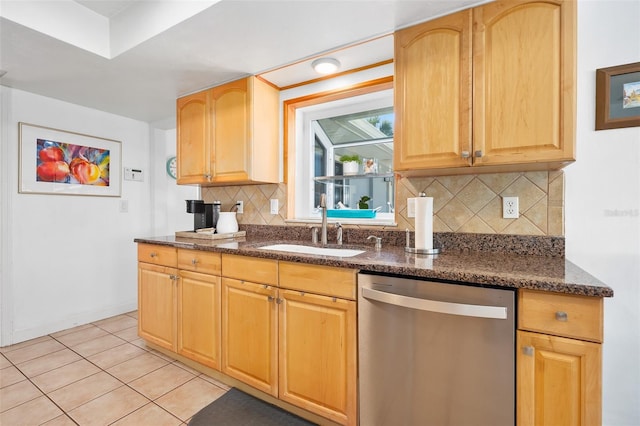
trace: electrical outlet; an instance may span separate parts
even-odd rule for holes
[[[278,199],[270,199],[270,214],[274,215],[278,214],[278,208],[279,210],[278,203]]]
[[[508,219],[517,219],[519,216],[519,197],[503,197],[503,218]]]
[[[243,209],[244,205],[242,200],[238,200],[237,203],[237,212],[238,214],[242,214],[243,213]]]

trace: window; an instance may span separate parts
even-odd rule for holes
[[[296,112],[295,219],[316,219],[321,216],[317,208],[322,193],[327,193],[328,209],[348,208],[353,209],[364,208],[377,210],[375,219],[361,219],[357,221],[392,223],[394,219],[394,197],[395,191],[393,173],[393,134],[394,118],[392,89],[387,89],[374,92],[297,108]],[[366,175],[362,165],[356,175],[344,175],[342,162],[338,159],[344,155],[356,155],[361,159],[375,159],[378,171]],[[341,223],[349,223],[353,220],[340,218]]]

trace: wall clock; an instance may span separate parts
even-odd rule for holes
[[[172,156],[167,160],[166,165],[166,169],[167,173],[171,178],[176,179],[177,177],[177,161],[175,156]]]

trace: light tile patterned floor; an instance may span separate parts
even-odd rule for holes
[[[137,312],[132,312],[0,349],[0,426],[59,425],[131,425],[140,426],[185,425],[196,412],[224,394],[229,388],[225,385],[147,347],[137,335]]]

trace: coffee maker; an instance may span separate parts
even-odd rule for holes
[[[186,200],[186,212],[194,214],[194,232],[200,229],[207,228],[211,228],[214,226],[213,219],[213,204],[205,204],[203,200]]]

